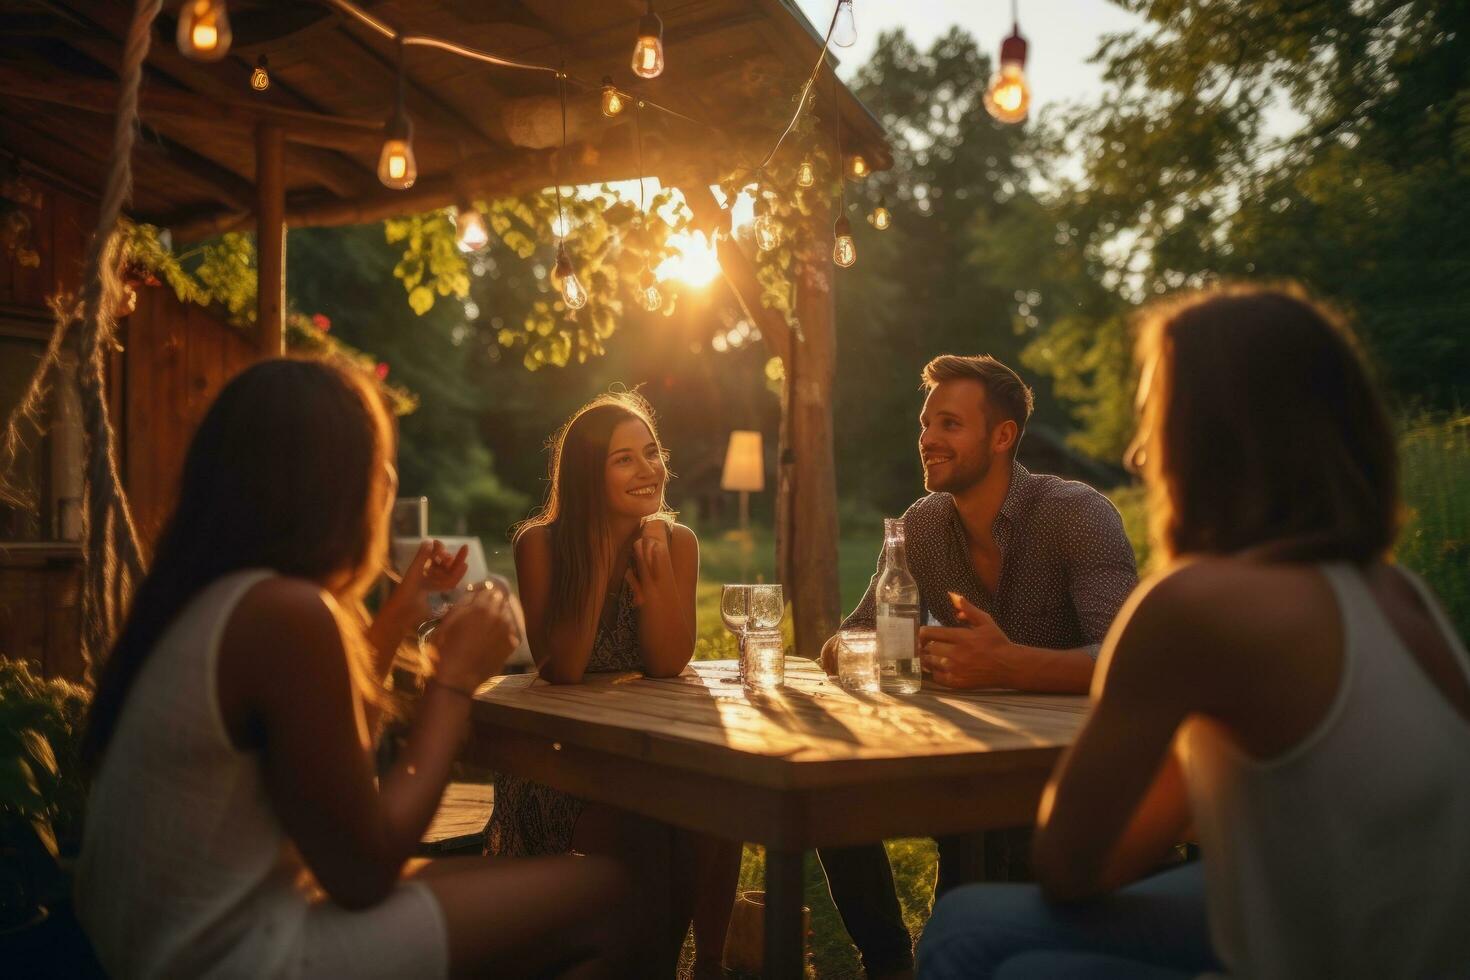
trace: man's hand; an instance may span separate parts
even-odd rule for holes
[[[839,634],[834,634],[823,645],[820,656],[821,665],[829,677],[836,677],[838,673],[838,652]]]
[[[1015,686],[1013,668],[1018,650],[990,616],[956,594],[949,593],[958,615],[967,625],[960,627],[922,627],[919,632],[923,666],[938,684],[952,688],[1007,687]]]

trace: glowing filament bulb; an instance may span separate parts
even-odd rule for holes
[[[656,280],[651,270],[646,265],[641,273],[640,292],[640,299],[646,311],[655,312],[661,308],[663,303],[662,295],[657,286]]]
[[[840,47],[850,47],[857,41],[857,33],[853,9],[853,0],[840,0],[830,36],[831,43]]]
[[[1013,28],[1013,33],[1003,41],[1001,49],[1000,69],[991,79],[984,96],[984,103],[987,110],[998,122],[1010,124],[1021,122],[1026,118],[1029,110],[1030,90],[1024,72],[1027,48],[1027,42],[1020,36],[1018,28]]]
[[[625,101],[622,95],[613,84],[610,77],[604,76],[601,92],[601,112],[608,117],[613,117],[621,113],[625,106]]]
[[[848,219],[844,216],[838,218],[834,227],[834,237],[833,260],[839,267],[847,268],[852,266],[856,260],[856,249]]]
[[[464,252],[473,252],[482,249],[489,242],[489,234],[482,214],[474,207],[466,206],[459,209],[456,220],[456,242],[459,249]]]
[[[258,60],[251,73],[250,82],[252,89],[256,91],[265,91],[269,88],[270,82],[267,66],[267,59],[263,54]]]
[[[557,258],[553,273],[553,278],[561,292],[564,303],[570,310],[579,310],[587,304],[588,296],[585,288],[578,278],[563,245],[559,245]]]
[[[813,165],[810,159],[804,159],[799,166],[797,174],[797,182],[800,187],[811,187],[815,182],[815,173]]]
[[[412,146],[412,125],[400,103],[386,129],[386,137],[380,156],[377,173],[381,183],[391,189],[401,190],[410,188],[414,184],[417,175],[415,158]]]
[[[762,251],[771,251],[779,246],[781,239],[781,233],[779,224],[771,214],[765,213],[756,217],[753,223],[753,230],[758,248]]]
[[[232,36],[224,0],[185,0],[179,18],[176,39],[180,52],[190,59],[202,61],[215,61],[225,57],[230,47]]]
[[[650,79],[658,77],[664,71],[664,53],[662,41],[662,24],[660,19],[652,10],[652,0],[649,0],[647,12],[640,20],[631,66],[634,73],[643,78]]]
[[[887,208],[881,202],[875,208],[869,216],[869,221],[872,226],[879,230],[885,230],[891,225],[891,215]]]
[[[867,176],[870,172],[867,162],[863,156],[859,154],[855,154],[849,158],[848,165],[848,172],[851,178],[856,179],[861,179]]]

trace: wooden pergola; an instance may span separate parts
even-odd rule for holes
[[[174,44],[176,4],[168,3],[155,24],[140,97],[131,217],[170,230],[177,245],[232,229],[256,232],[259,269],[258,350],[263,357],[282,350],[286,227],[353,224],[560,185],[652,177],[683,190],[698,220],[713,225],[720,216],[708,187],[733,169],[733,161],[762,159],[779,133],[751,105],[777,100],[782,106],[816,63],[823,38],[791,0],[697,0],[660,4],[668,68],[654,81],[634,77],[628,59],[645,0],[401,0],[360,3],[373,17],[405,33],[441,36],[516,60],[561,67],[576,80],[611,77],[618,87],[676,112],[644,112],[642,170],[630,112],[611,119],[600,114],[596,91],[570,90],[564,151],[555,75],[489,65],[423,45],[404,49],[405,106],[413,121],[419,177],[410,190],[388,190],[374,174],[398,80],[395,42],[325,2],[284,4],[270,0],[231,0],[234,46],[221,62],[187,60]],[[727,237],[718,250],[729,289],[787,369],[778,475],[778,568],[794,604],[799,650],[814,652],[838,619],[831,395],[835,358],[832,266],[826,256],[802,257],[795,268],[801,337],[792,336],[784,318],[763,308],[751,257]],[[109,158],[122,46],[133,13],[115,0],[0,0],[0,144],[17,153],[26,169],[83,200],[96,200]],[[892,164],[881,126],[845,87],[837,87],[843,143],[878,171]],[[269,89],[253,92],[248,79],[259,57],[268,57]],[[826,236],[832,217],[816,216]]]

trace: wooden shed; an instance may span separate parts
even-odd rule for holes
[[[247,362],[282,350],[285,227],[350,224],[561,185],[654,176],[681,189],[704,221],[715,205],[706,188],[731,172],[733,161],[763,158],[781,131],[749,108],[757,101],[790,100],[791,80],[809,77],[822,52],[822,35],[789,0],[691,0],[658,4],[668,67],[657,79],[634,78],[628,60],[646,0],[410,0],[300,3],[230,0],[233,45],[224,59],[206,63],[184,57],[174,42],[178,4],[169,1],[154,22],[140,92],[130,216],[169,230],[176,245],[233,229],[256,232],[261,289],[254,337],[151,289],[123,322],[109,380],[125,485],[146,536],[162,516],[184,442],[207,398]],[[27,244],[0,257],[0,353],[42,344],[49,330],[48,298],[75,287],[110,155],[124,46],[135,12],[115,0],[0,0],[0,151],[29,228]],[[727,284],[786,365],[786,395],[778,480],[778,535],[783,580],[790,584],[802,649],[812,649],[837,622],[836,521],[830,398],[835,355],[831,261],[808,256],[795,269],[801,338],[761,306],[751,258],[728,238],[719,247]],[[75,646],[75,504],[80,440],[68,421],[65,387],[57,393],[52,430],[33,461],[40,517],[0,525],[0,653],[29,657],[56,674],[75,672],[61,650]],[[386,189],[374,172],[399,84],[413,128],[419,179],[407,190]],[[843,142],[877,170],[892,164],[881,126],[844,87],[836,97]],[[592,84],[604,79],[669,111],[645,115],[642,168],[630,119],[603,116]],[[568,76],[567,147],[562,146],[557,70]],[[269,87],[257,92],[249,80],[261,58],[268,59]],[[497,58],[547,68],[528,71],[490,62]],[[495,55],[464,58],[456,47]]]

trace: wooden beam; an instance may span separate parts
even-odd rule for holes
[[[356,119],[226,100],[152,86],[139,94],[139,109],[142,117],[174,117],[202,125],[221,126],[236,130],[252,130],[258,124],[268,124],[280,128],[287,139],[305,144],[376,153],[382,144],[384,121]],[[11,65],[0,65],[0,95],[66,106],[108,115],[116,112],[117,82],[56,74],[45,78]],[[414,140],[437,138],[432,134],[425,136],[416,131]]]
[[[285,266],[285,182],[283,133],[277,128],[263,124],[256,131],[256,176],[257,268],[258,279],[257,322],[262,356],[278,356],[284,352]]]

